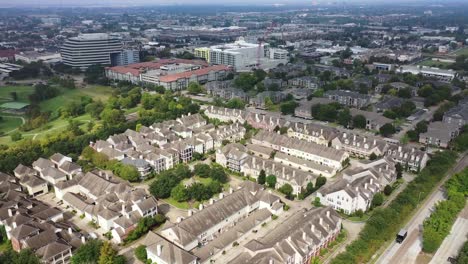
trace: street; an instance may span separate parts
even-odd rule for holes
[[[450,176],[464,169],[468,164],[468,156],[466,155],[461,159],[459,160],[455,166],[440,183],[436,186],[435,190],[420,207],[416,213],[404,228],[408,231],[407,237],[402,244],[398,244],[394,240],[381,256],[377,259],[376,263],[380,263],[384,264],[389,263],[415,263],[418,256],[422,248],[422,240],[421,229],[423,222],[430,214],[432,209],[437,202],[445,199],[444,194],[441,189],[441,187]]]

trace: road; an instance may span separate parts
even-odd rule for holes
[[[447,179],[448,179],[454,174],[464,169],[468,164],[468,156],[465,154],[462,159],[459,160],[456,165],[438,185],[437,185],[435,190],[422,205],[406,226],[404,228],[408,231],[408,235],[404,242],[401,245],[393,241],[381,256],[377,259],[376,263],[380,263],[384,264],[391,263],[415,263],[418,256],[422,248],[421,227],[424,220],[431,214],[431,210],[438,201],[445,199],[441,187]]]
[[[457,256],[459,251],[463,245],[463,243],[467,240],[468,234],[468,204],[458,217],[453,226],[450,233],[444,240],[440,247],[436,253],[433,257],[429,264],[436,264],[443,263],[450,257]]]

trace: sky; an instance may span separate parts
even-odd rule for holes
[[[375,3],[380,2],[387,3],[390,1],[382,0],[315,0],[317,1],[309,0],[310,1],[302,0],[254,0],[256,1],[248,0],[215,0],[21,0],[17,1],[9,0],[0,0],[0,7],[15,7],[19,6],[24,7],[58,7],[81,6],[130,6],[153,5],[163,5],[188,4],[192,5],[203,4],[230,5],[243,5],[247,4],[252,5],[253,3],[257,5],[262,5],[266,4],[271,5],[275,4],[294,5],[312,5],[312,2],[324,3],[328,3],[332,2],[352,4],[353,3]],[[402,3],[417,2],[421,3],[428,2],[434,3],[436,0],[393,0],[392,3]],[[437,1],[443,3],[449,2],[450,0]]]

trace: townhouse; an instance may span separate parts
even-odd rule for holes
[[[403,166],[403,168],[407,169],[411,171],[417,172],[423,169],[426,165],[429,157],[425,151],[420,150],[413,146],[407,145],[402,146],[400,145],[389,145],[385,156],[390,158]]]
[[[464,125],[468,124],[468,99],[464,99],[459,102],[458,105],[450,109],[444,114],[443,118],[443,122],[447,124],[455,124],[459,126],[459,127],[463,127]]]
[[[86,235],[73,226],[68,222],[64,221],[63,212],[31,197],[28,197],[18,186],[14,177],[4,174],[0,174],[0,183],[2,191],[2,195],[0,198],[0,225],[5,226],[6,236],[11,241],[12,249],[19,252],[24,249],[30,249],[40,258],[43,263],[69,263],[74,251],[86,241]]]
[[[344,161],[348,159],[349,154],[341,150],[331,148],[311,142],[309,142],[294,138],[290,138],[286,136],[271,132],[265,131],[261,131],[251,139],[253,144],[255,144],[271,148],[277,151],[293,156],[318,163],[318,164],[330,167],[338,170],[342,169]]]
[[[361,158],[369,158],[373,153],[377,156],[383,156],[387,148],[387,143],[384,141],[375,137],[373,137],[357,134],[350,131],[346,131],[341,133],[331,141],[331,147],[339,150],[343,150],[349,153],[350,155]]]
[[[232,228],[255,211],[264,208],[276,213],[281,213],[282,204],[279,202],[279,198],[258,187],[254,188],[242,187],[235,191],[231,188],[228,194],[221,193],[218,200],[211,199],[208,205],[200,204],[199,210],[195,212],[189,210],[187,219],[179,218],[176,224],[167,227],[159,232],[161,236],[182,249],[188,251],[193,249],[200,245],[203,246]],[[259,184],[253,183],[256,187]]]
[[[331,242],[335,240],[339,233],[341,228],[341,219],[337,213],[330,207],[323,207],[321,208],[303,209],[290,217],[287,222],[283,223],[261,238],[252,240],[245,245],[242,253],[236,256],[227,263],[231,264],[252,263],[292,263],[296,264],[305,263],[309,263],[312,258],[320,254],[320,250],[327,247]]]
[[[371,205],[372,200],[375,194],[381,191],[385,185],[393,183],[396,179],[396,173],[395,162],[388,158],[384,158],[370,162],[359,162],[355,168],[344,170],[342,178],[330,185],[322,187],[318,190],[316,195],[323,204],[330,206],[347,214],[352,214],[359,210],[366,211]]]
[[[338,132],[336,129],[329,127],[313,123],[307,124],[304,123],[292,122],[287,131],[287,135],[292,138],[303,140],[325,146],[329,146],[331,142],[336,136]]]
[[[339,103],[339,104],[351,107],[358,108],[362,108],[368,106],[370,103],[370,97],[369,95],[361,94],[357,92],[344,90],[330,90],[325,93],[324,96],[331,100],[332,100]]]
[[[135,188],[126,182],[115,176],[109,171],[94,170],[85,174],[79,175],[67,182],[61,182],[55,186],[55,191],[56,197],[75,210],[86,219],[95,223],[106,232],[111,232],[113,242],[121,243],[131,230],[135,228],[140,218],[145,217],[152,217],[158,213],[157,203],[154,197],[148,195],[144,189]]]

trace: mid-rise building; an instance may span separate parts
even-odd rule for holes
[[[72,67],[85,68],[95,64],[112,65],[112,57],[119,56],[123,48],[120,40],[103,33],[95,33],[91,34],[82,34],[76,37],[69,38],[60,49],[64,64]]]

